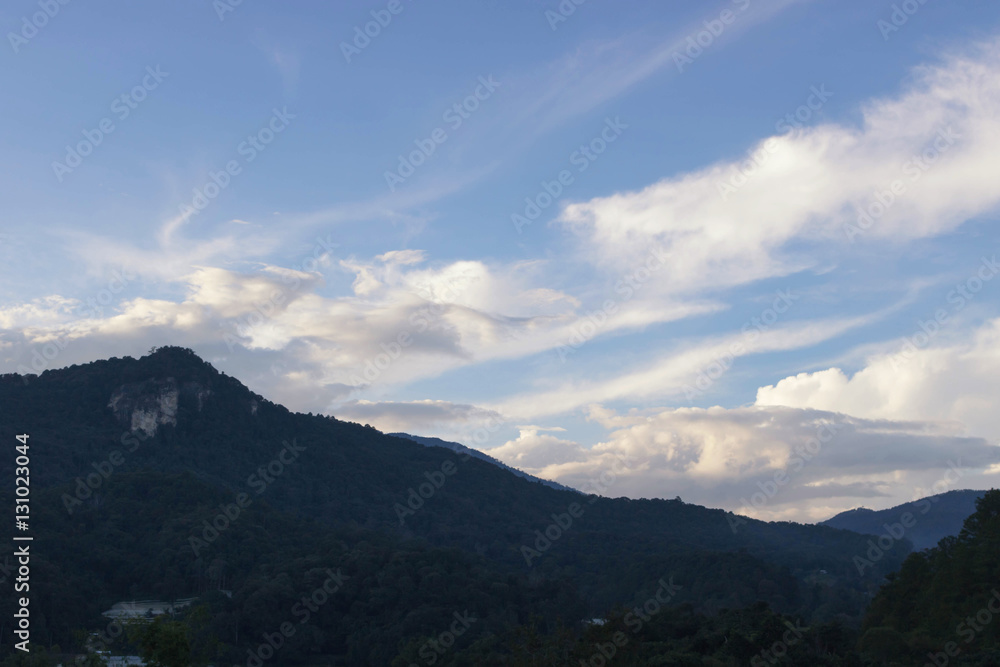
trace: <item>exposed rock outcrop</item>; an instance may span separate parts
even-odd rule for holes
[[[173,377],[162,379],[153,379],[137,383],[122,385],[112,395],[108,404],[118,420],[129,427],[132,432],[141,431],[148,437],[154,435],[160,425],[176,425],[179,402],[182,396],[191,396],[196,402],[198,411],[202,410],[205,400],[211,395],[211,391],[198,382],[187,382],[180,386]]]

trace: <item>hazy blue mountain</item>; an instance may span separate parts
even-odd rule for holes
[[[417,436],[405,433],[398,432],[387,434],[393,436],[408,439],[428,447],[444,447],[456,453],[463,454],[491,463],[527,480],[540,483],[552,488],[567,491],[580,492],[575,489],[552,481],[539,478],[512,467],[480,451],[468,447],[459,443],[448,441],[438,438]]]
[[[955,490],[931,496],[880,511],[862,508],[845,511],[818,524],[865,534],[880,535],[887,531],[886,526],[900,523],[902,516],[907,513],[912,514],[912,526],[907,528],[905,536],[918,550],[933,547],[944,537],[959,535],[964,521],[976,511],[975,501],[987,492],[982,490]]]

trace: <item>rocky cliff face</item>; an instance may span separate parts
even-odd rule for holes
[[[197,403],[197,410],[201,410],[205,401],[211,394],[210,390],[197,382],[188,382],[179,386],[174,378],[152,379],[137,383],[123,385],[114,391],[108,404],[118,420],[129,427],[132,432],[141,431],[148,437],[153,436],[160,425],[176,425],[179,402],[182,396],[192,396]]]

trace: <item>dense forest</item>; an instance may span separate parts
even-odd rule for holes
[[[254,393],[183,348],[166,347],[138,359],[119,358],[28,376],[0,376],[0,441],[14,443],[15,434],[30,433],[32,485],[32,656],[10,652],[8,621],[0,629],[3,665],[48,664],[96,646],[165,665],[600,665],[865,665],[912,664],[955,640],[963,649],[949,664],[986,665],[996,647],[996,626],[987,626],[967,644],[955,628],[961,618],[986,606],[999,575],[997,492],[984,495],[961,535],[928,552],[909,554],[911,544],[903,538],[860,573],[854,560],[868,551],[870,537],[832,527],[762,522],[673,500],[605,498],[552,488],[478,459],[419,444],[327,416],[294,414]],[[170,618],[120,624],[100,615],[117,602],[196,598]],[[13,470],[7,459],[0,470],[0,504],[12,506]],[[13,549],[0,547],[6,580]],[[0,611],[9,620],[15,603],[5,595]]]

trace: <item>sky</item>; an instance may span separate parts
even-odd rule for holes
[[[981,2],[834,0],[633,1],[579,0],[398,0],[276,3],[248,0],[111,1],[10,0],[0,7],[0,257],[0,372],[34,373],[115,356],[144,356],[152,346],[183,345],[271,400],[301,411],[462,442],[530,473],[609,496],[673,498],[769,520],[818,521],[852,507],[884,508],[954,488],[993,488],[1000,479],[1000,266],[997,262],[1000,147],[1000,4]]]

